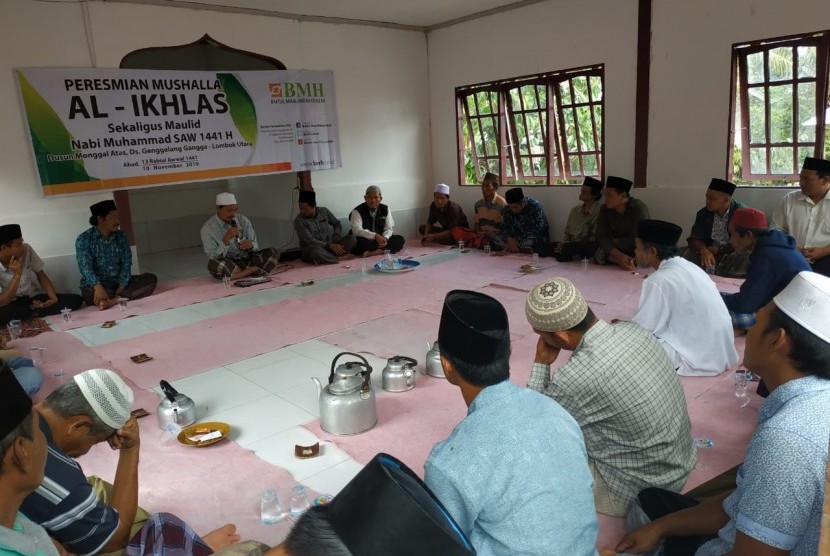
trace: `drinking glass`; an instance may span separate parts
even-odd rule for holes
[[[46,348],[33,346],[29,348],[30,359],[31,359],[35,367],[40,367],[45,361],[45,356]]]
[[[269,525],[277,523],[283,519],[284,515],[281,507],[279,495],[277,491],[273,489],[265,490],[261,497],[261,523]]]
[[[123,297],[119,297],[118,301],[119,307],[121,311],[126,311],[127,309],[127,304],[129,300],[128,298]]]
[[[20,337],[22,329],[22,322],[19,320],[10,320],[8,324],[8,329],[11,341],[17,340]]]
[[[741,408],[746,407],[751,402],[747,394],[747,384],[749,376],[748,372],[744,370],[738,370],[735,374],[735,396],[739,399]]]
[[[71,317],[72,310],[69,308],[65,308],[60,311],[62,316],[63,322],[68,324],[72,322],[72,315]]]
[[[535,268],[540,268],[540,263],[539,254],[534,252],[532,255],[532,261],[531,265]]]
[[[486,244],[483,248],[484,254],[487,255],[491,254],[491,248],[490,244]]]
[[[310,503],[306,489],[303,485],[295,485],[292,490],[290,502],[290,515],[292,519],[296,520],[310,507]]]

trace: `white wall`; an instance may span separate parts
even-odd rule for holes
[[[52,3],[23,0],[4,0],[0,6],[0,47],[4,53],[0,64],[0,124],[4,130],[0,152],[0,223],[17,222],[23,226],[26,239],[46,258],[67,255],[71,264],[75,236],[87,227],[88,205],[111,195],[103,194],[44,199],[40,193],[12,73],[14,67],[117,67],[123,55],[138,48],[189,43],[206,33],[230,46],[276,57],[290,68],[334,70],[343,167],[311,174],[319,202],[341,217],[361,201],[366,185],[379,184],[404,234],[415,231],[415,213],[422,203],[430,175],[428,82],[426,36],[419,32],[361,26],[304,23],[268,17],[120,3]],[[136,232],[142,250],[184,246],[198,238],[198,227],[212,212],[215,192],[228,189],[240,196],[240,211],[253,217],[260,237],[272,245],[289,239],[294,176],[286,174],[175,187],[136,190],[130,193]],[[76,288],[74,280],[62,287]]]
[[[731,52],[732,43],[824,29],[830,20],[830,3],[825,0],[794,0],[785,3],[775,0],[704,0],[700,1],[654,0],[652,27],[648,167],[648,188],[633,191],[649,205],[652,217],[675,221],[689,232],[696,211],[702,206],[704,192],[711,177],[725,177],[726,166]],[[637,0],[553,0],[438,30],[429,35],[433,179],[457,185],[456,137],[453,90],[456,86],[596,63],[605,63],[606,118],[605,173],[633,178],[637,15]],[[561,237],[568,209],[576,202],[577,192],[570,188],[525,188],[526,193],[544,202],[554,237]],[[787,189],[763,190],[741,188],[735,197],[770,214]],[[453,195],[469,212],[479,193],[477,188],[453,188]]]

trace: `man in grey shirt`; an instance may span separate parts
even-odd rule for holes
[[[356,244],[356,238],[352,234],[343,237],[341,232],[342,228],[341,222],[326,208],[317,206],[315,192],[310,190],[304,190],[299,193],[298,207],[299,212],[294,221],[294,228],[299,240],[301,259],[306,262],[317,264],[332,264],[355,257],[351,253]]]

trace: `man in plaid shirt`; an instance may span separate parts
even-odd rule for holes
[[[650,332],[631,322],[608,323],[595,317],[580,293],[569,280],[554,278],[536,286],[529,294],[526,303],[526,317],[539,337],[532,373],[528,387],[551,397],[570,413],[582,428],[594,482],[594,498],[597,512],[622,517],[645,484],[679,492],[697,462],[684,393],[679,379],[664,349]],[[571,358],[551,375],[551,366],[559,356],[560,350],[572,351]]]

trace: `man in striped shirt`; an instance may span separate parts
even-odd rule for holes
[[[138,423],[130,414],[134,397],[131,389],[112,371],[96,369],[80,374],[62,385],[35,407],[40,429],[46,437],[48,448],[45,476],[40,486],[22,502],[21,511],[27,518],[40,525],[69,552],[81,555],[89,555],[126,549],[125,554],[181,554],[208,555],[240,540],[233,525],[227,525],[201,538],[191,528],[170,514],[149,515],[138,507],[138,467],[140,440]],[[85,454],[96,444],[106,441],[120,453],[114,482],[111,489],[101,481],[93,487],[74,458]],[[106,502],[98,497],[106,494]]]

